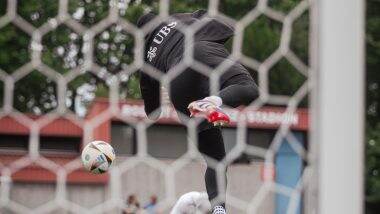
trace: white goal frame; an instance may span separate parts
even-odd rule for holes
[[[365,80],[364,64],[365,12],[365,2],[358,0],[318,0],[313,11],[315,19],[313,24],[316,32],[318,43],[314,44],[313,51],[314,61],[312,67],[315,82],[313,87],[312,102],[316,108],[312,110],[312,130],[311,143],[318,154],[317,166],[318,178],[318,200],[317,209],[313,213],[329,214],[334,213],[357,214],[363,213],[364,191],[364,104],[365,92],[364,88]]]

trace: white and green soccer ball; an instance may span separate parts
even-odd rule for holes
[[[115,154],[114,150],[111,145],[103,141],[94,141],[86,145],[82,152],[81,158],[85,169],[95,174],[99,174],[107,172],[112,164],[115,158]]]

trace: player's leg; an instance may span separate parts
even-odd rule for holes
[[[202,113],[200,115],[205,117],[211,122],[215,123],[215,125],[221,125],[229,122],[229,118],[222,110],[221,106],[224,105],[231,107],[236,107],[249,104],[258,97],[258,90],[256,85],[251,76],[247,74],[243,73],[232,77],[224,82],[221,90],[217,96],[209,96],[197,101],[192,102],[188,107],[191,113],[191,116],[196,116]]]
[[[245,68],[240,63],[235,62],[221,75],[220,80],[221,89],[219,93],[214,96],[204,97],[203,99],[197,100],[189,104],[188,108],[191,113],[191,116],[199,116],[207,118],[209,122],[211,122],[217,125],[229,122],[229,118],[223,111],[221,108],[222,105],[226,105],[231,107],[235,107],[248,104],[258,97],[258,88],[254,81]],[[227,59],[229,54],[222,44],[207,42],[198,42],[195,46],[195,58],[205,64],[212,68],[215,68],[223,62],[231,59]]]
[[[212,128],[201,131],[198,135],[198,147],[200,152],[208,158],[211,158],[215,160],[219,161],[223,160],[226,154],[222,134],[221,129],[217,127]],[[205,180],[206,188],[210,202],[217,197],[224,197],[224,195],[219,195],[217,174],[214,168],[210,167],[210,163],[207,163],[207,167],[205,175]],[[225,213],[225,206],[224,202],[220,203],[212,203],[213,213],[221,214]],[[226,172],[223,173],[219,179],[224,179],[223,183],[225,184],[227,183]],[[225,191],[227,186],[224,186]],[[225,199],[221,200],[225,202]]]
[[[243,105],[249,105],[252,101],[258,97],[258,88],[252,77],[248,74],[243,73],[232,77],[226,80],[222,85],[219,95],[222,101],[222,104],[234,108]]]
[[[251,103],[255,99],[258,97],[258,88],[256,84],[252,78],[249,74],[242,73],[234,76],[228,79],[222,83],[222,87],[217,96],[210,96],[198,101],[193,102],[190,106],[193,104],[195,108],[202,108],[202,105],[205,105],[207,108],[207,105],[211,106],[213,105],[217,107],[224,105],[235,108],[241,105],[247,105]]]
[[[173,104],[177,111],[190,117],[190,113],[187,107],[189,103],[195,100],[200,99],[209,95],[209,82],[208,78],[191,69],[187,69],[170,82],[170,97]],[[225,155],[224,143],[220,129],[212,126],[206,120],[198,126],[198,147],[201,153],[218,161],[222,160]],[[205,182],[208,195],[211,200],[218,196],[218,188],[216,174],[214,169],[210,168],[209,163],[205,175]]]

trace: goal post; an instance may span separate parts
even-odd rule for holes
[[[318,62],[318,66],[315,71],[316,83],[312,98],[316,105],[314,110],[313,121],[314,131],[312,143],[318,145],[318,171],[319,175],[318,184],[319,188],[318,199],[318,213],[324,214],[332,213],[358,214],[363,213],[364,155],[364,80],[365,75],[364,68],[364,34],[365,24],[364,19],[365,5],[364,1],[352,0],[317,0],[316,4],[318,24],[317,31],[318,42],[316,55]]]

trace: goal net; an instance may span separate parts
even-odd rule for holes
[[[357,71],[361,69],[362,49],[356,41],[362,39],[361,30],[362,24],[361,3],[347,3],[347,8],[354,12],[348,20],[353,22],[352,26],[341,25],[345,20],[333,13],[345,4],[332,3],[329,9],[327,1],[299,0],[255,0],[251,1],[219,0],[199,1],[159,0],[29,0],[3,0],[0,9],[0,213],[120,213],[137,200],[140,207],[137,213],[168,213],[181,194],[192,191],[205,191],[204,178],[205,162],[217,172],[220,195],[214,201],[226,200],[228,213],[340,213],[343,209],[355,213],[360,212],[361,190],[361,152],[362,124],[360,114],[362,76]],[[221,75],[231,66],[231,62],[239,62],[247,68],[259,86],[259,97],[246,107],[227,110],[233,123],[222,130],[228,155],[220,162],[204,156],[198,151],[196,128],[199,121],[175,112],[170,102],[168,85],[189,66],[210,80],[210,92],[217,95]],[[185,36],[185,58],[165,75],[143,61],[145,56],[144,37],[173,13],[194,11],[205,9],[209,18],[189,26],[179,24],[178,28]],[[231,53],[228,59],[213,70],[193,58],[193,37],[202,26],[215,19],[234,27],[234,36],[225,44]],[[116,151],[116,161],[109,172],[101,175],[93,175],[84,170],[80,158],[80,150],[92,140],[103,140],[110,143]],[[146,118],[139,88],[139,71],[161,82],[162,113],[159,120],[154,122]],[[159,16],[141,28],[136,27],[137,17],[150,11],[156,12]],[[227,167],[228,189],[223,189],[224,171]],[[343,74],[348,81],[340,85]],[[335,107],[325,103],[335,103],[333,96],[337,96]],[[153,212],[146,205],[155,206]],[[348,153],[340,151],[343,145]],[[344,198],[353,193],[356,197]],[[355,85],[348,92],[349,84]],[[348,164],[353,167],[339,168]],[[340,38],[346,32],[349,36]],[[328,181],[330,173],[333,179]]]

